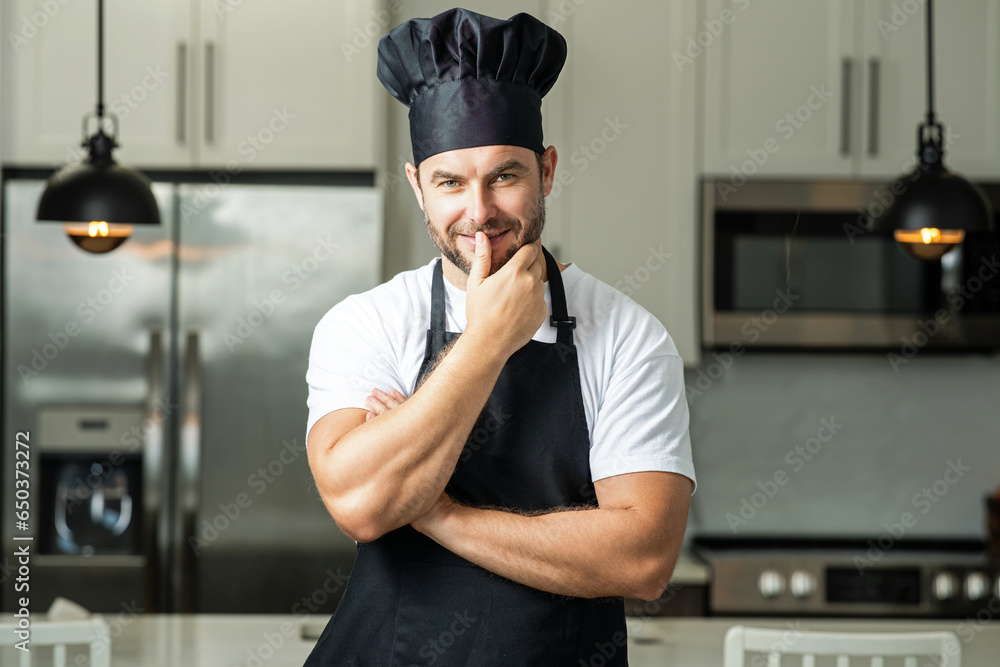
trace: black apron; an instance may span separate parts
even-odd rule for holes
[[[407,525],[368,543],[359,544],[356,562],[341,602],[305,665],[408,666],[415,665],[458,666],[550,667],[627,666],[625,611],[621,597],[592,599],[553,595],[497,576],[456,555]],[[559,327],[554,345],[531,340],[508,359],[473,429],[445,491],[461,504],[533,511],[570,506],[597,505],[589,464],[589,433],[583,405],[576,349],[573,343],[574,317],[569,317],[559,267],[544,247],[552,305],[551,326]],[[446,343],[460,334],[445,331],[445,291],[440,259],[433,273],[431,321],[418,382],[433,366],[433,362]]]

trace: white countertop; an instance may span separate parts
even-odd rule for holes
[[[106,617],[112,626],[112,667],[301,667],[316,640],[301,639],[303,624],[315,632],[324,626],[329,617],[309,617],[257,615],[143,615],[125,625],[115,626],[115,617]],[[922,631],[945,630],[956,632],[962,642],[962,667],[997,667],[1000,661],[1000,624],[963,625],[964,621],[933,621],[773,619],[769,620],[725,618],[643,619],[629,618],[629,651],[631,667],[719,667],[722,663],[723,638],[728,628],[737,624],[781,628],[797,623],[800,629],[851,631]],[[0,665],[17,665],[14,648],[2,648],[0,652]],[[45,667],[51,663],[49,657],[41,654],[33,667]],[[71,650],[68,664],[74,664]]]

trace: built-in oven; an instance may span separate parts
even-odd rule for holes
[[[964,243],[937,261],[920,261],[905,253],[890,236],[870,231],[870,223],[892,200],[884,184],[854,181],[747,182],[737,189],[727,182],[703,182],[703,276],[703,341],[709,349],[745,346],[827,348],[918,349],[992,349],[1000,346],[1000,234],[968,235]],[[1000,184],[982,185],[996,212],[1000,212]]]
[[[841,617],[879,616],[937,618],[973,618],[985,611],[993,615],[1000,610],[1000,561],[992,559],[980,540],[898,540],[892,532],[869,538],[847,539],[697,537],[692,549],[709,563],[711,570],[710,615],[812,616]]]

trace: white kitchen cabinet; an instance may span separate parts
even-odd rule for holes
[[[4,84],[7,94],[3,110],[4,160],[6,164],[57,167],[82,158],[82,116],[94,111],[97,99],[96,2],[40,3],[30,0],[4,2],[4,20],[8,28]],[[122,148],[115,155],[124,162],[155,166],[174,167],[191,166],[191,147],[176,138],[178,130],[188,119],[178,117],[178,99],[185,77],[178,69],[178,46],[188,40],[191,29],[190,2],[174,0],[109,0],[105,6],[105,110],[119,116]]]
[[[238,0],[217,0],[200,4],[202,36],[195,59],[199,64],[199,163],[203,166],[224,166],[234,161],[247,167],[371,169],[375,163],[376,124],[382,120],[375,112],[376,87],[382,89],[375,76],[377,39],[389,28],[378,20],[376,0],[249,2]]]
[[[727,178],[736,186],[744,177],[893,177],[911,165],[916,151],[916,128],[926,109],[925,3],[890,0],[834,0],[819,4],[782,0],[749,3],[745,0],[710,0],[698,22],[703,30],[699,55],[704,67],[704,105],[703,160],[706,174]],[[935,7],[936,110],[954,140],[946,149],[946,165],[971,177],[1000,177],[1000,0],[970,0]],[[731,14],[728,24],[718,20],[725,10]]]
[[[710,174],[730,176],[737,185],[746,176],[811,174],[842,177],[852,172],[850,93],[857,71],[852,65],[855,2],[840,0],[818,3],[789,0],[763,0],[751,3],[745,0],[711,0],[705,3],[693,46],[689,43],[681,53],[704,66],[704,170]]]
[[[945,166],[971,178],[995,178],[1000,176],[1000,0],[964,0],[960,3],[935,3],[934,11],[935,110],[946,131]],[[901,3],[896,0],[878,0],[864,3],[864,49],[867,101],[866,114],[876,111],[876,119],[865,116],[864,158],[861,165],[861,175],[887,177],[899,174],[916,154],[916,127],[924,118],[926,107],[926,19],[924,3]],[[877,82],[872,81],[873,68],[878,69]],[[920,10],[908,14],[915,4]]]
[[[105,7],[105,108],[119,117],[122,148],[115,154],[120,161],[146,168],[234,168],[372,169],[376,161],[375,42],[383,27],[379,22],[380,0],[292,0],[280,3],[253,3],[242,0],[107,0]],[[4,72],[4,163],[24,166],[57,166],[80,157],[82,115],[94,109],[96,98],[96,3],[19,0],[4,4],[4,24],[11,28]]]

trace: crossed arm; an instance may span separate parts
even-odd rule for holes
[[[599,507],[575,508],[538,515],[528,515],[462,506],[443,492],[429,510],[410,525],[460,556],[492,572],[540,590],[581,597],[627,596],[650,600],[659,597],[669,582],[682,542],[692,488],[689,478],[669,472],[638,472],[607,477],[594,483]],[[400,393],[387,394],[376,389],[368,399],[368,421],[400,405],[405,399]]]

